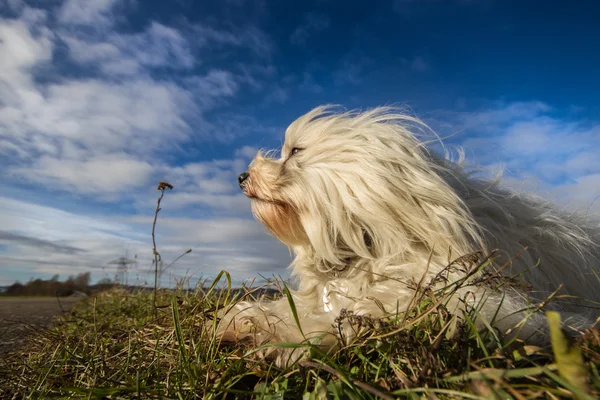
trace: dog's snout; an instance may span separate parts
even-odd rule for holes
[[[249,175],[248,171],[244,172],[238,176],[238,182],[240,187],[243,188],[243,186],[244,182],[248,179]]]

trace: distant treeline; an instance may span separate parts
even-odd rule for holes
[[[81,292],[89,295],[92,291],[90,284],[90,271],[73,276],[69,276],[66,281],[59,281],[59,275],[55,275],[50,280],[36,279],[32,279],[28,282],[24,284],[17,282],[8,287],[4,295],[15,296],[69,296],[77,292]],[[104,286],[111,286],[112,284],[108,279],[98,284]],[[96,290],[98,285],[94,285]]]
[[[32,279],[28,282],[24,284],[17,281],[0,294],[0,296],[58,296],[62,297],[72,295],[77,292],[86,294],[90,296],[117,286],[124,290],[132,292],[141,291],[153,291],[152,287],[131,285],[122,285],[108,278],[103,279],[94,285],[90,285],[90,273],[86,272],[74,276],[70,276],[64,281],[59,281],[59,275],[54,275],[50,280],[36,279]],[[235,287],[230,290],[230,296],[243,296],[249,291],[255,296],[265,296],[268,298],[275,298],[283,296],[281,292],[271,287],[242,288]],[[193,292],[198,288],[178,289],[174,289],[162,288],[158,290],[174,291]],[[203,288],[204,292],[208,291],[208,287]],[[223,288],[217,290],[226,290]]]

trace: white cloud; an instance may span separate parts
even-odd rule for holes
[[[240,194],[218,194],[212,193],[182,192],[180,191],[176,193],[173,193],[169,200],[169,206],[177,209],[181,209],[194,206],[207,206],[215,210],[225,210],[230,215],[249,215],[250,211],[250,204],[247,198]]]
[[[162,234],[158,246],[169,250],[169,259],[173,259],[188,248],[192,248],[191,256],[187,261],[187,265],[178,265],[180,271],[192,267],[191,272],[212,276],[222,269],[227,269],[237,281],[257,277],[257,273],[265,274],[274,273],[284,275],[291,259],[288,249],[268,235],[264,226],[254,220],[230,218],[214,219],[192,219],[159,217],[157,230]],[[150,227],[152,222],[150,217],[144,218],[136,217],[132,222],[141,226]]]
[[[135,231],[118,219],[105,218],[73,213],[49,206],[39,205],[31,202],[18,200],[5,197],[0,197],[1,204],[0,213],[3,224],[3,230],[14,232],[27,236],[39,238],[44,240],[64,242],[73,238],[98,237],[103,239],[112,237],[114,232],[118,232],[121,237],[133,240],[143,239],[143,234]]]
[[[514,187],[520,187],[518,182],[524,179],[536,181],[535,185],[544,197],[550,196],[573,208],[587,209],[600,192],[600,186],[596,185],[600,171],[600,163],[597,156],[600,152],[600,123],[558,116],[550,106],[541,102],[516,102],[512,103],[498,103],[493,107],[478,112],[444,113],[439,116],[451,127],[452,133],[460,132],[453,136],[451,142],[460,144],[467,151],[467,161],[489,166],[503,165],[509,183]],[[593,211],[600,212],[600,201],[595,201],[592,206]]]
[[[210,219],[206,220],[177,218],[160,218],[159,223],[161,232],[163,237],[167,237],[174,242],[189,242],[191,241],[204,244],[217,243],[228,243],[232,244],[241,240],[246,241],[251,241],[255,239],[258,241],[262,241],[266,239],[264,227],[254,220],[235,218]],[[145,225],[149,227],[152,223],[152,218],[148,217],[135,217],[130,220],[137,224]],[[172,195],[165,201],[170,202]]]
[[[525,102],[497,102],[482,110],[473,112],[464,112],[453,115],[445,115],[451,123],[458,122],[460,127],[466,129],[470,129],[484,127],[489,130],[493,128],[496,132],[505,129],[505,124],[517,121],[530,120],[551,111],[551,107],[543,102],[535,101],[529,101]]]
[[[182,209],[201,206],[208,207],[214,210],[225,211],[230,215],[250,215],[250,201],[241,193],[238,183],[237,178],[240,173],[246,170],[249,163],[256,153],[257,149],[249,146],[245,146],[234,151],[236,158],[229,160],[225,159],[185,164],[181,166],[174,167],[164,166],[159,168],[161,176],[177,189],[169,194],[168,205],[174,209]],[[143,203],[146,207],[150,205],[149,200],[145,199]]]
[[[30,72],[33,67],[51,60],[53,47],[52,39],[53,35],[50,31],[42,27],[35,32],[24,21],[14,20],[4,21],[0,20],[0,54],[4,54],[0,59],[0,80],[11,84],[6,88],[4,84],[0,88],[0,93],[5,102],[7,97],[11,99],[14,95],[11,90],[11,85],[18,84],[28,84],[31,80]]]
[[[123,34],[112,31],[107,33],[93,36],[84,35],[78,37],[79,32],[67,30],[61,36],[69,48],[69,53],[73,60],[89,67],[97,67],[107,75],[129,75],[141,73],[145,67],[155,68],[160,67],[176,69],[188,69],[194,66],[195,60],[191,52],[191,46],[178,30],[153,21],[146,30],[140,33],[132,34]]]
[[[114,44],[105,42],[91,43],[88,41],[79,39],[75,36],[62,36],[62,38],[68,46],[71,58],[80,63],[90,63],[101,62],[107,60],[112,60],[122,57],[121,50]]]
[[[195,76],[186,80],[186,85],[196,93],[202,94],[202,98],[204,106],[209,106],[214,104],[215,99],[224,98],[232,96],[237,92],[239,86],[232,74],[228,71],[212,69],[204,76]]]
[[[99,195],[129,192],[139,186],[147,185],[153,169],[149,163],[133,159],[126,155],[111,154],[95,156],[84,161],[57,158],[44,156],[37,160],[32,166],[25,168],[13,168],[10,172],[31,182],[35,182],[73,192]]]
[[[257,134],[262,137],[269,136],[281,139],[286,127],[280,126],[271,126],[263,124],[259,121],[252,117],[235,113],[228,112],[224,112],[215,117],[213,125],[208,128],[214,138],[223,142],[229,142],[238,137],[242,136],[246,136],[250,134]],[[282,93],[278,93],[277,97],[281,94],[281,98],[272,99],[273,93],[266,93],[265,100],[263,104],[272,101],[283,100],[287,99],[287,93],[282,88]]]
[[[94,217],[72,213],[49,207],[3,197],[0,200],[3,206],[0,210],[4,234],[0,241],[5,247],[0,254],[0,259],[4,272],[8,269],[21,269],[25,277],[38,275],[44,273],[51,275],[56,273],[67,274],[75,274],[91,270],[95,279],[102,278],[102,268],[110,268],[105,264],[113,259],[125,254],[126,250],[137,251],[148,247],[143,233],[118,220],[107,217]],[[65,249],[77,249],[77,251],[62,251],[50,250],[52,246]],[[13,235],[13,240],[7,240],[8,233]],[[22,238],[19,242],[14,240],[14,236]],[[40,242],[47,244],[40,247]]]
[[[150,235],[153,217],[89,216],[67,212],[51,207],[0,197],[3,206],[0,210],[0,218],[3,222],[3,229],[0,233],[0,242],[8,247],[0,255],[0,260],[5,268],[21,268],[29,270],[31,274],[75,274],[91,270],[93,280],[101,279],[105,273],[113,278],[116,268],[108,262],[128,253],[131,259],[136,254],[138,263],[130,275],[131,283],[139,273],[140,282],[151,279],[152,245]],[[189,248],[193,250],[170,269],[177,274],[213,277],[222,269],[228,269],[236,282],[256,276],[256,272],[284,274],[290,258],[286,248],[268,236],[263,226],[253,220],[228,218],[222,219],[196,219],[163,217],[169,210],[168,206],[159,216],[157,227],[157,245],[166,266]],[[164,197],[166,205],[170,200],[170,193]]]
[[[33,158],[45,154],[81,160],[94,155],[125,151],[140,154],[148,154],[164,145],[167,140],[180,142],[188,136],[189,128],[186,118],[193,117],[198,113],[192,94],[177,86],[167,82],[160,82],[144,79],[139,79],[120,83],[110,83],[97,80],[69,81],[40,88],[31,82],[15,85],[13,81],[6,81],[13,96],[0,111],[0,135],[6,143],[16,144]]]
[[[120,2],[120,0],[66,0],[62,5],[58,13],[58,17],[61,22],[65,23],[83,25],[108,25],[112,23],[114,16],[112,15],[112,11],[116,4]]]
[[[164,172],[166,179],[171,183],[179,188],[187,190],[201,188],[200,193],[229,193],[238,190],[235,178],[237,177],[236,171],[246,163],[240,159],[232,160],[219,160],[191,163],[180,166],[167,168]],[[210,186],[214,186],[212,190],[208,190]]]
[[[236,153],[236,156],[244,158],[250,160],[255,157],[259,149],[257,147],[251,146],[244,146],[241,148],[236,150],[235,155]]]
[[[595,173],[580,176],[575,182],[561,185],[549,189],[551,194],[571,208],[590,212],[596,214],[596,217],[600,216],[600,168],[598,168]]]

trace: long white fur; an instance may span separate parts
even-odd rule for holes
[[[332,323],[343,308],[364,315],[379,316],[386,312],[404,311],[414,296],[414,286],[409,282],[433,277],[443,269],[451,259],[478,251],[501,250],[495,265],[501,265],[528,247],[503,273],[510,276],[523,272],[522,278],[534,288],[527,294],[507,286],[502,292],[482,287],[470,287],[470,304],[486,299],[479,318],[494,319],[495,326],[503,333],[523,319],[528,301],[540,301],[562,284],[562,292],[600,303],[600,225],[582,214],[561,212],[552,204],[529,195],[518,194],[500,187],[498,181],[476,180],[463,166],[431,152],[424,146],[430,132],[422,122],[391,108],[378,108],[362,112],[336,112],[328,107],[319,107],[297,119],[288,127],[280,158],[271,158],[259,153],[250,166],[243,192],[251,198],[254,214],[278,238],[292,249],[296,257],[290,267],[299,285],[293,294],[301,325],[299,330],[286,299],[260,303],[242,302],[222,317],[218,333],[226,340],[252,339],[257,345],[278,342],[301,342],[308,338],[330,348],[336,344]],[[600,313],[593,305],[572,299],[557,305],[580,326],[590,325]],[[518,334],[525,338],[544,330],[545,322],[541,315],[532,315]],[[283,349],[266,351],[280,366],[300,355]],[[450,306],[459,315],[466,305],[457,298]]]

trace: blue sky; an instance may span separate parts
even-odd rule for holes
[[[568,208],[600,212],[600,143],[600,54],[598,50],[600,2],[466,0],[310,1],[303,2],[246,0],[197,1],[83,0],[0,0],[0,160],[2,164],[0,204],[0,283],[92,271],[94,280],[115,274],[108,262],[126,254],[139,256],[129,281],[144,282],[152,258],[150,232],[159,179],[171,182],[176,189],[166,195],[159,221],[157,243],[166,263],[188,249],[193,250],[168,271],[175,276],[209,277],[226,268],[238,282],[258,275],[285,275],[290,253],[251,218],[249,203],[240,193],[235,179],[259,148],[278,148],[288,123],[311,108],[329,102],[357,109],[392,104],[406,107],[437,130],[449,145],[463,146],[469,161],[487,166],[491,172],[504,168],[507,185],[554,199]]]

